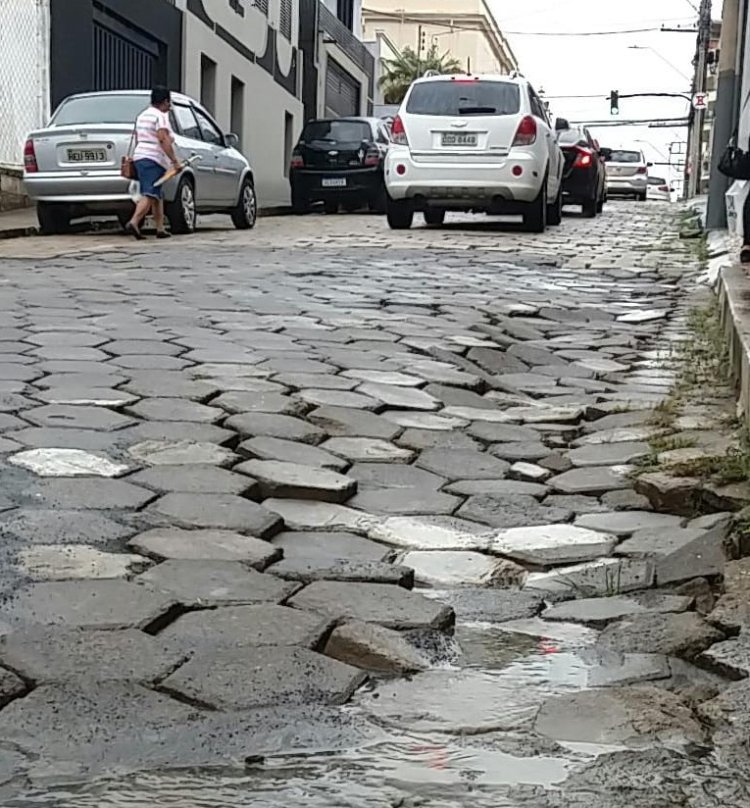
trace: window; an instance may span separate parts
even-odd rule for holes
[[[353,31],[354,19],[354,0],[338,0],[337,5],[337,18],[351,31]]]
[[[230,121],[230,129],[232,133],[236,134],[239,139],[239,149],[242,150],[243,146],[244,110],[245,84],[240,80],[233,76],[231,77],[231,98]]]
[[[281,0],[280,11],[280,22],[279,29],[282,36],[291,41],[292,33],[292,0]]]
[[[200,128],[201,135],[203,140],[209,143],[220,146],[224,146],[224,140],[220,131],[212,121],[198,109],[194,109],[195,114]]]
[[[638,163],[645,162],[642,157],[641,153],[636,151],[613,150],[609,159],[611,162],[622,163]]]
[[[559,143],[562,145],[569,145],[567,146],[577,145],[588,146],[589,144],[584,134],[580,129],[575,128],[561,132],[559,138]]]
[[[547,114],[544,105],[534,91],[529,87],[529,93],[531,109],[533,115],[547,122]]]
[[[389,133],[387,127],[383,124],[379,124],[376,128],[376,141],[383,144],[389,144],[390,140]]]
[[[192,110],[189,107],[180,105],[173,105],[173,113],[177,131],[186,137],[197,140],[202,140],[200,129]]]
[[[201,54],[201,78],[200,99],[203,106],[213,114],[215,110],[216,90],[216,75],[217,67],[216,63],[204,54]]]
[[[284,120],[284,176],[288,178],[290,168],[293,146],[293,136],[294,118],[292,114],[285,111]]]
[[[71,124],[100,123],[133,123],[139,114],[149,106],[149,98],[145,95],[126,95],[98,94],[89,96],[74,98],[64,101],[55,114],[50,123],[54,126],[63,126]]]
[[[253,5],[260,11],[268,17],[269,5],[268,0],[254,0]]]
[[[520,111],[520,93],[518,85],[499,81],[483,81],[473,79],[469,80],[443,80],[427,82],[414,85],[407,103],[407,113],[421,115],[453,116],[462,115],[514,115]]]
[[[342,143],[359,143],[371,139],[371,131],[367,122],[338,119],[336,120],[323,120],[310,122],[305,126],[301,140],[308,143],[319,141],[325,141],[333,144]]]

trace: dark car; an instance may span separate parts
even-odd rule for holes
[[[388,124],[383,120],[370,118],[315,119],[306,124],[292,155],[290,170],[290,179],[293,210],[298,213],[307,213],[314,202],[323,202],[326,212],[335,214],[341,205],[349,212],[365,205],[378,212],[385,212],[385,192],[383,163],[389,142]]]
[[[586,127],[572,127],[561,132],[559,138],[559,144],[564,154],[565,164],[563,175],[563,204],[582,205],[584,217],[593,218],[601,211],[607,198],[606,167],[599,145]]]

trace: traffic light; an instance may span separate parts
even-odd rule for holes
[[[610,111],[613,116],[619,115],[619,91],[613,90],[610,95]]]
[[[427,51],[427,33],[424,29],[420,29],[420,53]]]

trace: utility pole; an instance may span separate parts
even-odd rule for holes
[[[685,196],[688,200],[696,195],[699,189],[702,155],[702,137],[705,114],[705,110],[696,110],[691,106],[689,133],[689,157],[686,169],[686,191]],[[699,15],[697,44],[695,62],[695,73],[693,83],[693,94],[705,93],[707,80],[708,55],[711,32],[711,0],[701,0]]]
[[[417,54],[417,78],[421,77],[421,59],[423,43],[423,26],[419,24],[418,29]]]
[[[737,57],[739,48],[740,22],[743,15],[740,0],[724,0],[722,22],[717,96],[712,146],[712,160],[706,225],[708,229],[723,229],[727,226],[725,195],[730,183],[717,169],[723,151],[730,139],[736,123],[737,109],[736,99],[738,94]]]

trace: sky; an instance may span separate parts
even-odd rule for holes
[[[658,30],[662,25],[692,27],[697,19],[698,0],[577,0],[571,3],[560,0],[488,0],[519,61],[521,71],[549,101],[554,115],[577,121],[611,120],[608,97],[611,90],[622,93],[671,92],[689,93],[696,42],[695,33],[666,33]],[[659,162],[668,158],[669,142],[686,140],[686,129],[634,127],[591,128],[602,144],[612,147],[627,145],[640,146],[650,161]],[[623,99],[620,103],[620,120],[658,117],[671,118],[687,115],[687,100],[666,99]],[[657,28],[653,31],[602,36],[561,36],[565,33],[612,31]],[[720,20],[722,0],[713,0],[713,17]],[[596,95],[593,99],[558,97]],[[556,32],[555,36],[532,35],[541,32]]]

